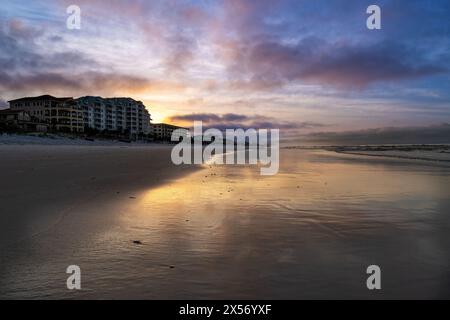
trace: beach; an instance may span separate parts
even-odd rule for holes
[[[364,299],[445,298],[450,297],[450,216],[450,165],[443,163],[349,155],[321,150],[281,150],[280,173],[274,176],[264,177],[256,166],[174,166],[170,160],[170,146],[68,146],[6,145],[0,147],[2,166],[0,184],[1,209],[0,222],[0,298],[26,299],[243,299],[360,298]],[[374,263],[382,269],[382,290],[377,292],[366,290],[366,268]],[[66,267],[77,264],[82,269],[82,291],[71,291],[66,288]]]
[[[114,219],[121,213],[115,203],[133,203],[136,192],[158,185],[164,184],[193,170],[194,167],[169,166],[171,148],[167,146],[136,147],[120,146],[99,146],[91,147],[83,146],[39,145],[9,145],[0,147],[1,168],[0,175],[1,204],[0,227],[0,272],[0,296],[4,297],[7,286],[4,282],[15,278],[13,270],[6,270],[11,266],[7,252],[11,249],[18,254],[32,250],[41,238],[50,237],[43,255],[35,256],[35,267],[42,268],[41,259],[63,248],[70,251],[83,248],[72,247],[74,240],[97,234],[102,230],[114,226]],[[48,266],[48,273],[56,269],[51,260]],[[28,268],[34,268],[31,263]]]

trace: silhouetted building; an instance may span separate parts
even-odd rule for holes
[[[41,132],[46,132],[49,127],[45,124],[40,122],[38,118],[31,116],[27,112],[22,110],[17,110],[7,109],[5,110],[0,110],[0,128],[4,130],[34,131]]]
[[[27,97],[9,101],[11,110],[22,110],[27,112],[31,116],[36,118],[39,122],[47,124],[54,130],[62,132],[83,132],[84,130],[83,112],[74,99],[70,97],[64,98],[58,98],[48,95],[45,95],[37,97]]]
[[[185,131],[181,134],[179,134],[176,140],[178,141],[181,136],[187,136],[189,129],[181,127],[163,123],[159,123],[157,124],[152,124],[152,133],[155,138],[161,140],[171,140],[173,132],[178,129],[181,129]]]
[[[27,112],[31,116],[36,118],[39,122],[47,124],[55,131],[64,132],[83,133],[87,128],[101,132],[113,132],[133,138],[150,133],[150,115],[143,103],[130,98],[105,98],[88,96],[75,99],[71,97],[58,98],[48,95],[34,97],[28,97],[9,101],[12,110],[22,110]]]
[[[150,133],[150,115],[143,103],[130,98],[104,98],[87,96],[76,99],[77,103],[83,110],[83,117],[86,127],[99,131],[105,131],[116,132],[127,135],[134,136]]]

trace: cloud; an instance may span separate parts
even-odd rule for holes
[[[5,73],[0,75],[0,91],[8,91],[28,93],[32,92],[36,94],[43,93],[63,94],[69,91],[71,95],[121,95],[141,93],[172,91],[171,92],[184,90],[183,85],[175,83],[160,81],[153,81],[144,78],[115,73],[86,72],[69,76],[56,73],[40,73],[25,75],[18,75],[12,76]]]
[[[450,123],[443,123],[445,124],[423,127],[407,127],[395,128],[389,127],[355,131],[335,132],[319,132],[306,135],[302,138],[304,142],[312,142],[320,144],[349,145],[374,144],[415,144],[438,143],[450,143]]]
[[[170,42],[171,44],[168,48],[165,58],[164,62],[167,70],[173,72],[178,72],[185,71],[185,67],[191,62],[193,61],[196,52],[195,41],[191,38],[187,36],[178,34],[178,35],[171,37]]]
[[[189,122],[197,121],[201,121],[205,123],[229,122],[232,121],[245,121],[249,120],[249,116],[229,113],[227,114],[221,115],[206,113],[199,113],[197,114],[190,114],[174,116],[170,119],[173,121],[191,121]]]
[[[275,2],[266,0],[257,1],[230,0],[210,3],[216,10],[208,10],[208,6],[193,2],[174,3],[170,1],[133,1],[129,2],[117,1],[110,1],[106,4],[101,1],[81,1],[80,3],[89,18],[113,16],[119,11],[122,20],[131,21],[131,25],[141,34],[148,43],[149,49],[160,54],[160,63],[170,75],[179,75],[185,73],[198,62],[203,60],[204,50],[211,50],[216,63],[225,64],[228,80],[223,85],[230,89],[269,90],[291,83],[309,83],[342,87],[364,87],[372,83],[417,78],[442,73],[448,70],[440,62],[427,57],[427,52],[401,42],[384,40],[367,43],[359,38],[354,42],[349,42],[350,37],[328,37],[333,31],[323,32],[324,28],[306,16],[307,12],[314,12],[318,7],[306,4],[300,5],[290,1]],[[343,10],[338,3],[327,3],[327,10],[321,6],[321,12],[334,24],[346,25],[339,20],[351,17],[355,20],[355,10]],[[311,26],[318,35],[311,36],[314,32],[305,33],[303,29],[297,29],[293,27],[299,19],[313,25]],[[354,0],[351,6],[364,13],[363,7]]]
[[[22,21],[18,19],[14,18],[9,21],[9,29],[10,35],[16,39],[33,41],[34,39],[43,35],[44,34],[44,30],[43,29],[31,28],[28,26]]]
[[[98,65],[94,60],[87,57],[82,53],[76,50],[55,52],[49,53],[48,50],[44,50],[35,43],[44,35],[44,30],[29,27],[19,20],[15,19],[9,21],[6,25],[0,25],[0,68],[4,72],[12,73],[27,72],[38,72],[42,71],[70,69],[74,66],[82,66],[86,68],[92,68]]]
[[[429,59],[423,50],[396,43],[384,42],[368,45],[345,43],[330,43],[318,38],[307,38],[294,45],[286,45],[269,41],[254,42],[240,46],[240,58],[238,63],[229,66],[229,70],[235,80],[236,88],[243,85],[264,89],[280,86],[292,82],[332,85],[338,87],[356,87],[363,88],[372,83],[416,78],[448,72],[443,62]]]
[[[1,98],[0,99],[0,109],[6,109],[10,106],[9,105],[6,100],[5,100]]]
[[[75,95],[133,95],[152,104],[154,112],[162,118],[167,114],[211,111],[265,114],[280,119],[218,119],[217,124],[267,126],[274,124],[293,130],[313,130],[321,127],[294,120],[314,119],[326,123],[332,118],[336,129],[351,118],[359,128],[370,123],[392,123],[407,124],[434,121],[448,115],[448,87],[450,63],[449,18],[450,6],[446,0],[429,2],[410,0],[406,6],[397,1],[383,2],[383,29],[373,32],[366,29],[365,22],[368,0],[324,0],[308,1],[286,0],[279,1],[263,0],[190,1],[144,0],[79,0],[76,4],[82,8],[82,30],[70,31],[65,28],[65,9],[72,1],[45,1],[3,0],[0,26],[0,96],[7,99],[34,94]],[[423,99],[419,108],[418,94],[420,90],[433,93],[438,99]],[[246,101],[246,106],[230,102],[242,99]],[[205,102],[191,103],[192,98],[203,98]],[[406,88],[416,93],[406,93]]]
[[[180,92],[186,87],[179,82],[164,80],[153,80],[137,75],[130,75],[117,71],[104,71],[104,65],[77,50],[52,52],[48,52],[36,44],[46,33],[41,30],[35,30],[19,20],[15,19],[5,24],[0,26],[0,70],[0,93],[17,96],[24,95],[51,93],[57,95],[106,95],[160,92]],[[49,41],[54,41],[52,36]],[[56,41],[64,41],[60,39]]]
[[[115,41],[124,35],[125,26],[144,41],[144,45],[155,61],[155,67],[165,69],[164,77],[176,77],[183,81],[191,81],[190,77],[213,71],[203,67],[206,61],[208,66],[222,66],[223,74],[212,73],[215,80],[214,88],[257,90],[269,91],[294,83],[316,84],[344,88],[352,87],[363,88],[375,83],[388,82],[432,76],[448,72],[448,53],[440,49],[440,56],[432,54],[438,46],[424,48],[412,40],[394,39],[389,35],[382,37],[360,37],[362,27],[352,30],[356,36],[346,36],[347,28],[354,28],[355,19],[360,20],[365,13],[364,6],[360,1],[351,1],[351,5],[344,6],[338,1],[313,5],[289,0],[276,2],[265,0],[258,1],[236,0],[219,1],[209,3],[161,1],[80,0],[78,4],[82,7],[84,26],[89,29],[100,20],[105,21],[102,28],[96,27],[96,32],[103,37],[113,36]],[[35,40],[45,36],[45,30],[39,27],[31,28],[19,19],[12,19],[6,31],[0,33],[1,45],[0,66],[9,69],[18,68],[46,73],[72,71],[71,66],[78,66],[86,70],[101,69],[105,73],[104,65],[78,51],[50,53],[41,50]],[[423,11],[421,3],[413,1],[408,10],[416,15]],[[54,34],[47,38],[52,42],[57,41],[62,48],[65,43],[63,37]],[[396,13],[391,17],[400,23],[409,17]],[[324,26],[323,19],[327,19],[328,23],[340,29],[334,30]],[[313,20],[310,14],[319,11],[321,17]],[[430,19],[430,10],[424,10],[429,13],[420,15],[425,20]],[[69,0],[54,5],[58,7],[71,4]],[[385,10],[392,15],[392,4]],[[83,29],[83,35],[94,36],[88,32]],[[346,24],[344,19],[351,19],[351,23]],[[196,69],[200,64],[204,69]],[[312,28],[306,33],[306,27]],[[111,29],[111,34],[105,29]]]
[[[146,50],[152,58],[156,57],[157,63],[169,73],[176,76],[185,73],[188,68],[196,59],[199,53],[198,41],[208,29],[208,25],[214,18],[207,13],[202,4],[189,1],[177,1],[155,0],[151,1],[135,0],[131,1],[113,0],[106,1],[94,0],[79,0],[77,4],[81,6],[86,26],[97,24],[99,20],[105,21],[104,26],[116,31],[119,35],[125,30],[133,30],[137,39],[141,40],[146,46]],[[73,3],[69,0],[63,1],[66,6]]]
[[[210,128],[215,128],[221,130],[241,128],[246,129],[250,128],[259,129],[269,129],[292,130],[298,130],[325,127],[325,125],[313,122],[295,122],[278,120],[263,116],[257,116],[259,115],[252,116],[230,113],[221,115],[208,113],[199,113],[197,114],[190,114],[174,116],[168,119],[169,122],[176,123],[180,123],[186,125],[187,122],[190,126],[195,121],[202,121],[204,126]]]
[[[290,84],[311,84],[323,86],[331,86],[342,90],[353,89],[365,89],[370,86],[385,83],[401,85],[401,80],[422,79],[448,73],[449,69],[450,53],[448,45],[449,27],[448,16],[450,8],[447,3],[439,2],[432,6],[424,4],[420,1],[409,1],[407,7],[395,2],[383,4],[384,23],[382,31],[376,33],[368,31],[365,25],[365,10],[370,3],[362,1],[317,1],[311,2],[289,1],[242,1],[237,0],[224,2],[225,18],[221,27],[227,30],[216,36],[218,51],[226,65],[229,89],[236,90],[264,91],[275,90]]]

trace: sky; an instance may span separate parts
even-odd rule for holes
[[[46,0],[2,0],[0,6],[0,108],[7,107],[7,100],[25,96],[47,94],[58,96],[128,96],[144,102],[155,121],[187,125],[194,120],[202,120],[208,126],[220,128],[246,127],[263,128],[280,128],[286,136],[347,131],[355,132],[386,128],[447,128],[450,120],[450,2],[446,0],[399,1],[363,0],[139,0]],[[368,6],[373,4],[381,8],[382,30],[369,30],[366,25]],[[66,25],[68,5],[78,5],[81,9],[81,30],[69,30]]]

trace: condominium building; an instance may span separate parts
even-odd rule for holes
[[[143,103],[130,98],[105,98],[88,96],[75,99],[71,97],[62,98],[58,98],[48,95],[23,98],[9,101],[11,110],[23,110],[40,121],[49,125],[52,130],[66,132],[83,132],[87,129],[91,129],[102,132],[105,131],[114,132],[128,136],[132,138],[150,133],[150,115]]]
[[[22,110],[17,110],[7,109],[5,110],[0,110],[0,131],[2,130],[6,131],[13,130],[27,131],[40,132],[47,132],[48,126],[40,121],[36,117],[30,116],[27,112]]]
[[[78,105],[83,111],[83,117],[86,127],[92,129],[100,131],[106,131],[117,132],[134,136],[141,134],[146,134],[150,133],[150,115],[143,103],[130,98],[105,98],[88,96],[82,97],[76,100]]]
[[[189,129],[172,125],[163,123],[160,123],[156,124],[152,124],[152,133],[155,138],[161,140],[171,140],[173,132],[176,130],[181,129],[180,134],[179,133],[177,137],[174,137],[174,140],[178,140],[183,136],[187,136]]]
[[[70,97],[62,98],[58,98],[48,95],[44,95],[37,97],[28,97],[9,101],[11,110],[24,110],[31,116],[39,120],[40,122],[48,124],[54,130],[64,132],[83,132],[84,130],[83,112],[74,99]]]

